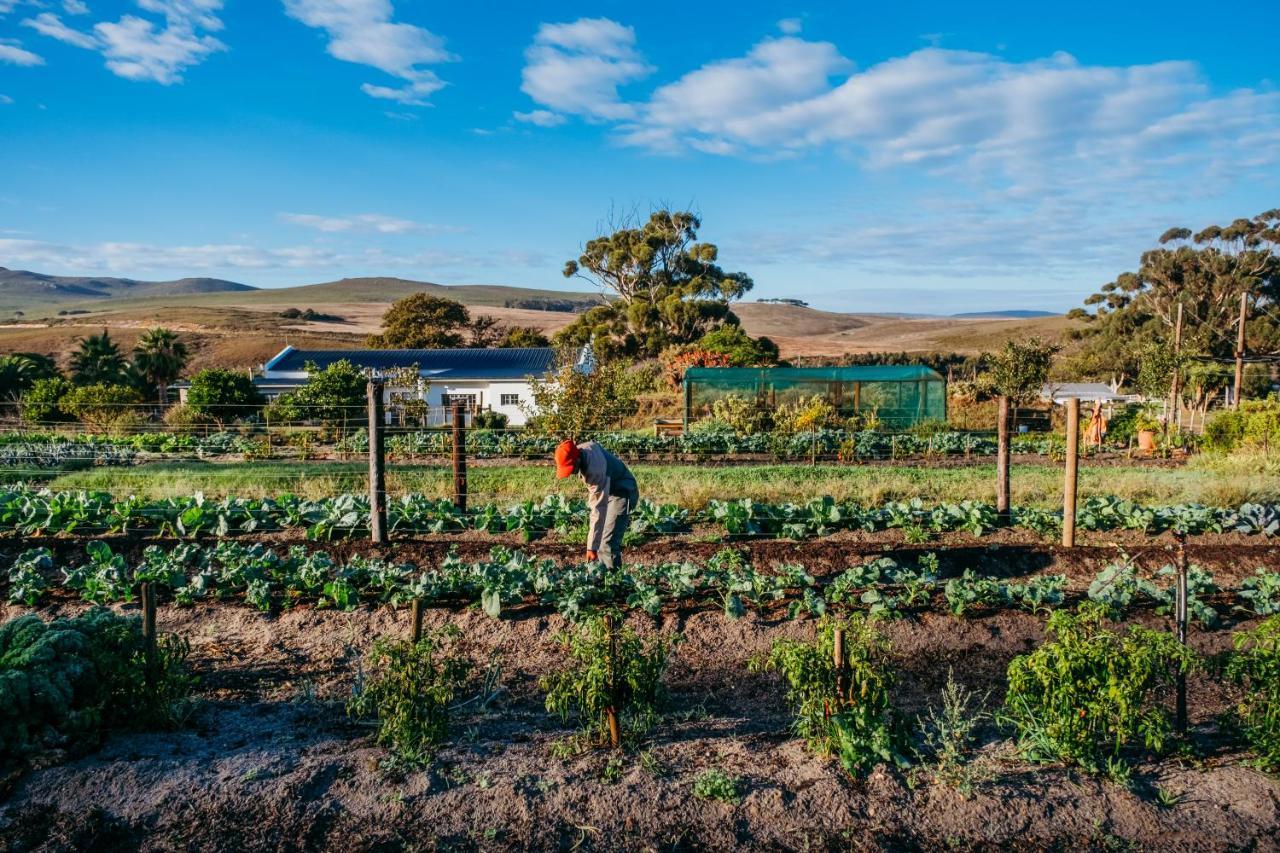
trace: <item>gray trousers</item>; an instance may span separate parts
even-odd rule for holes
[[[633,493],[628,495],[611,495],[608,500],[603,525],[601,549],[598,555],[600,562],[610,569],[621,567],[623,539],[630,523],[630,514],[638,501],[638,495]]]

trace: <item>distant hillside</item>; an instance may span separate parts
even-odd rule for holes
[[[961,313],[951,315],[952,317],[961,318],[988,319],[1026,319],[1059,316],[1060,312],[1055,312],[1039,310],[1020,310],[1016,309],[994,311]]]
[[[249,285],[224,280],[207,278],[187,278],[171,281],[143,281],[121,278],[56,276],[21,270],[11,270],[0,266],[0,307],[12,310],[22,310],[34,306],[54,306],[64,303],[82,303],[103,300],[252,291],[257,289]]]
[[[352,303],[367,302],[387,303],[412,294],[422,292],[455,300],[470,306],[491,307],[527,307],[515,303],[534,300],[581,303],[585,302],[598,303],[599,297],[592,293],[562,291],[499,285],[448,285],[390,277],[343,278],[337,281],[283,288],[259,289],[244,305],[256,302],[278,304]]]

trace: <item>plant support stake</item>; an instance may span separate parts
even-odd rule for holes
[[[1010,401],[1008,395],[1000,395],[997,419],[997,465],[996,508],[1000,524],[1007,525],[1010,519],[1010,444],[1009,427]]]
[[[1069,398],[1067,402],[1066,435],[1066,457],[1064,487],[1063,522],[1063,536],[1062,543],[1064,547],[1074,547],[1075,543],[1078,473],[1079,425],[1080,402],[1078,398]]]
[[[461,511],[465,512],[467,505],[467,475],[464,425],[465,415],[463,405],[459,402],[454,402],[452,408],[452,461],[454,481],[454,504]]]
[[[144,644],[145,662],[145,679],[148,687],[153,688],[155,683],[157,654],[156,649],[156,608],[154,586],[149,582],[144,582],[139,585],[142,611],[142,631]]]
[[[421,599],[414,599],[411,603],[411,619],[412,623],[411,636],[413,644],[418,644],[422,638],[423,616],[423,605]]]
[[[608,638],[608,682],[606,686],[608,691],[609,703],[605,711],[611,746],[616,749],[621,747],[621,734],[618,713],[616,668],[617,664],[617,628],[615,622],[615,617],[611,614],[605,614],[604,622]]]
[[[843,702],[846,687],[845,666],[845,643],[844,630],[836,627],[833,631],[833,663],[836,675],[836,690],[839,702]]]
[[[387,519],[385,473],[384,406],[384,380],[380,378],[371,378],[367,385],[370,514],[371,540],[377,544],[385,544],[387,540]]]

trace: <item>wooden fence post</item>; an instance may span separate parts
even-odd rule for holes
[[[1175,611],[1176,634],[1178,642],[1185,647],[1187,643],[1188,627],[1188,566],[1185,545],[1185,533],[1177,532],[1178,544]],[[1176,679],[1176,711],[1175,722],[1176,730],[1181,734],[1185,733],[1187,728],[1187,690],[1185,673],[1180,667]]]
[[[1000,395],[999,399],[997,421],[997,462],[996,506],[999,523],[1007,525],[1010,519],[1010,444],[1009,427],[1010,401],[1008,395]]]
[[[411,612],[412,628],[411,635],[412,641],[415,645],[422,640],[423,615],[423,608],[421,600],[415,598],[411,604]]]
[[[1078,474],[1079,422],[1080,402],[1078,398],[1069,398],[1067,402],[1066,433],[1066,455],[1063,512],[1063,536],[1062,543],[1064,547],[1074,547],[1075,539]]]
[[[384,380],[380,378],[370,378],[367,387],[369,468],[370,524],[372,542],[384,545],[387,541],[387,516],[385,474],[384,401]]]
[[[465,417],[463,405],[456,401],[452,407],[452,460],[454,483],[454,504],[460,510],[465,512],[467,507],[467,481],[465,435]]]

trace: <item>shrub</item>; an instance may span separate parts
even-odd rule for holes
[[[214,418],[203,412],[195,410],[189,405],[176,405],[167,409],[164,415],[164,421],[170,432],[181,435],[207,432],[217,424]]]
[[[23,421],[30,425],[71,422],[75,420],[74,416],[62,408],[61,401],[74,387],[70,381],[60,377],[37,379],[21,397],[20,412]]]
[[[752,338],[738,324],[723,324],[702,337],[695,346],[706,352],[723,355],[727,360],[729,366],[737,367],[772,366],[778,362],[779,348],[768,337]]]
[[[192,681],[183,669],[189,646],[176,636],[165,636],[158,641],[156,658],[149,662],[138,618],[123,617],[100,607],[72,619],[60,619],[47,623],[34,615],[23,616],[0,625],[0,763],[18,760],[49,748],[92,747],[109,727],[161,727],[176,724],[185,712]]]
[[[453,625],[427,634],[417,643],[405,640],[379,640],[374,644],[368,660],[375,673],[357,688],[348,704],[348,713],[356,717],[376,717],[378,722],[377,742],[388,747],[400,758],[411,763],[424,763],[448,737],[450,706],[471,671],[471,664],[458,653],[459,630]]]
[[[568,652],[572,663],[566,668],[542,678],[539,684],[546,693],[546,709],[567,721],[576,716],[580,723],[582,733],[592,744],[603,745],[610,740],[607,709],[614,708],[623,737],[634,739],[648,730],[655,720],[666,694],[662,681],[671,648],[677,640],[668,636],[658,636],[646,642],[629,627],[616,625],[616,617],[597,615],[588,619],[576,631],[562,633],[556,638]]]
[[[1243,400],[1238,410],[1221,412],[1207,423],[1204,436],[1205,448],[1228,452],[1243,447],[1267,448],[1280,445],[1280,399],[1273,396],[1265,400]]]
[[[126,385],[102,383],[96,383],[73,388],[65,394],[59,404],[62,410],[78,419],[92,429],[105,432],[115,429],[124,429],[140,420],[140,415],[136,408],[143,400],[137,390]]]
[[[768,656],[751,661],[753,670],[778,670],[788,685],[788,700],[796,713],[795,730],[820,755],[834,755],[849,774],[862,775],[881,762],[905,766],[905,740],[900,720],[891,705],[890,696],[893,680],[889,645],[871,620],[860,613],[842,619],[826,616],[818,624],[816,641],[809,643],[787,639],[776,640]],[[844,674],[838,673],[834,660],[834,629],[844,629]]]
[[[792,403],[780,405],[774,414],[774,431],[784,434],[792,434],[800,432],[808,432],[825,427],[835,427],[838,423],[837,410],[821,395],[800,399]]]
[[[221,423],[235,419],[249,417],[257,413],[265,403],[265,399],[246,373],[222,369],[206,369],[198,372],[192,377],[186,398],[186,404],[193,414],[210,417]]]
[[[473,416],[472,427],[476,429],[481,429],[502,430],[507,428],[509,424],[509,417],[503,413],[486,410],[478,412]]]
[[[1259,764],[1271,771],[1280,770],[1280,616],[1273,616],[1252,630],[1237,633],[1234,637],[1235,652],[1229,659],[1227,673],[1230,678],[1245,689],[1245,695],[1236,710],[1237,719],[1248,742],[1257,755]]]
[[[762,410],[754,399],[736,395],[731,395],[713,401],[711,408],[712,422],[724,426],[740,436],[750,435],[767,430],[770,422],[769,414]]]
[[[1176,671],[1188,672],[1197,664],[1193,653],[1178,643],[1172,635],[1135,626],[1122,635],[1102,628],[1105,609],[1094,603],[1084,603],[1076,614],[1062,609],[1051,614],[1046,627],[1047,641],[1033,652],[1015,658],[1008,667],[1008,689],[1004,711],[1005,719],[1016,728],[1022,751],[1033,760],[1060,760],[1076,763],[1094,772],[1118,766],[1125,750],[1139,744],[1152,751],[1161,751],[1173,727],[1169,713],[1159,700],[1173,686]]]

